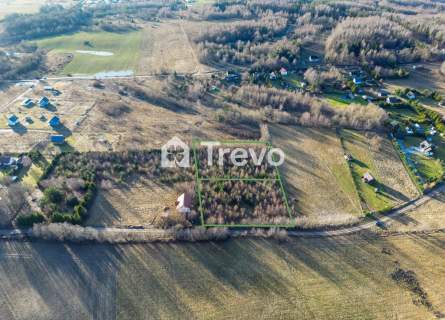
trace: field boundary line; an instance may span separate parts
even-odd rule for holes
[[[218,177],[202,178],[199,174],[199,157],[198,159],[196,144],[206,141],[198,139],[192,139],[192,147],[194,156],[194,160],[196,185],[196,192],[197,194],[202,227],[211,227],[250,228],[254,227],[259,228],[271,228],[275,227],[288,228],[296,228],[296,217],[293,216],[290,206],[289,206],[287,194],[282,180],[280,172],[276,165],[274,171],[275,178],[256,178],[250,177],[246,178],[236,177]],[[204,218],[204,209],[202,205],[202,199],[203,195],[201,186],[204,181],[216,182],[229,181],[260,182],[269,182],[278,183],[279,188],[289,219],[294,220],[294,224],[260,224],[256,223],[248,224],[206,224]],[[219,141],[214,141],[220,143],[220,145],[262,145],[266,147],[269,152],[272,148],[272,144],[268,141],[252,140],[221,140]],[[272,160],[277,161],[275,153]]]
[[[365,212],[363,205],[363,203],[366,204],[366,203],[361,195],[359,191],[359,189],[350,165],[347,161],[346,164],[349,173],[354,185],[354,188],[359,200],[359,204],[362,212],[360,213],[364,214]],[[347,152],[344,142],[344,139],[341,133],[342,128],[341,130],[340,128],[336,128],[336,132],[340,140],[341,147],[345,155]]]

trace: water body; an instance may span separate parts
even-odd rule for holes
[[[98,56],[108,57],[109,56],[113,56],[114,54],[113,52],[101,51],[96,51],[80,50],[76,50],[77,53],[93,55]]]
[[[118,77],[123,77],[132,76],[134,75],[134,71],[132,70],[121,70],[119,71],[107,71],[96,73],[95,76],[97,78]]]

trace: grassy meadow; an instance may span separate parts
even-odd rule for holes
[[[39,47],[49,50],[54,53],[66,54],[70,53],[74,55],[73,60],[63,68],[63,74],[94,74],[99,72],[114,71],[124,71],[131,70],[135,72],[138,66],[140,51],[140,46],[142,39],[142,31],[133,31],[126,33],[94,32],[81,32],[69,35],[65,35],[43,39],[37,42]],[[82,51],[91,51],[112,53],[114,55],[104,56],[75,52],[79,50]]]

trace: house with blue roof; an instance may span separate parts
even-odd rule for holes
[[[40,98],[39,102],[39,106],[43,108],[48,106],[50,103],[49,99],[46,97],[44,96]]]
[[[8,125],[11,127],[13,127],[19,124],[20,123],[19,118],[15,115],[10,115],[7,117],[8,123]]]
[[[65,137],[62,135],[52,135],[51,138],[51,142],[55,144],[61,144],[65,143]]]
[[[51,127],[55,127],[59,126],[61,122],[60,123],[60,118],[56,116],[55,116],[51,118],[49,122],[49,124]]]

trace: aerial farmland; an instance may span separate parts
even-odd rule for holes
[[[0,319],[444,319],[443,286],[445,145],[445,43],[443,33],[445,5],[433,0],[415,2],[377,1],[342,2],[274,0],[188,0],[40,1],[10,0],[0,3],[0,272]]]

